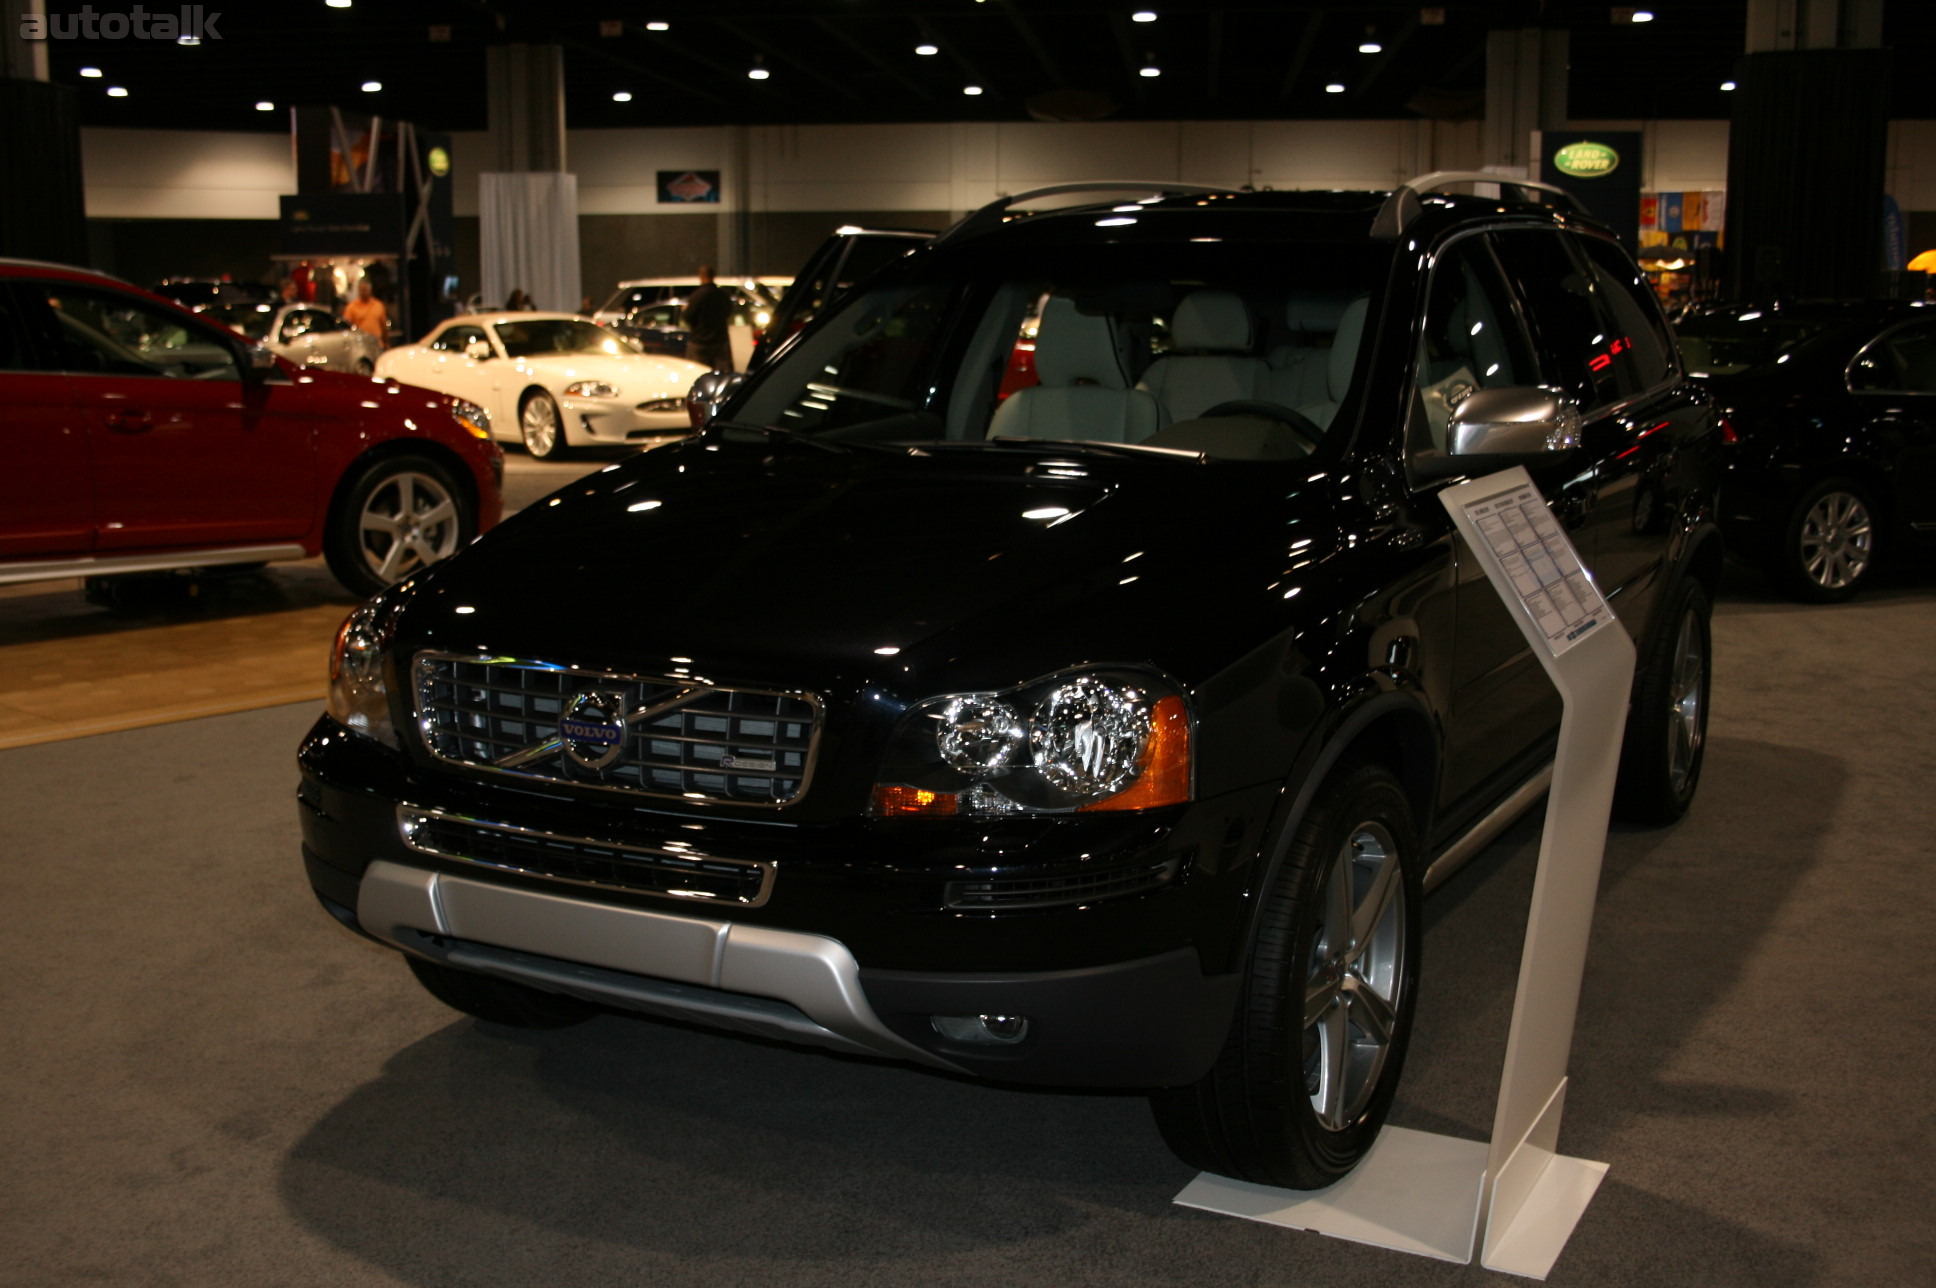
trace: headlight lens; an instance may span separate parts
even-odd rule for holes
[[[447,400],[453,416],[461,426],[476,437],[488,441],[491,437],[491,421],[488,411],[480,405],[460,398],[451,397]]]
[[[399,746],[392,720],[383,669],[383,649],[388,641],[388,629],[376,604],[369,602],[352,613],[338,631],[331,663],[327,710],[336,721],[352,731],[392,747]]]
[[[573,382],[565,387],[565,394],[569,396],[600,398],[614,398],[620,394],[617,387],[607,382],[594,380]]]
[[[872,812],[880,816],[972,816],[1150,808],[1189,800],[1191,784],[1191,734],[1187,707],[1177,687],[1155,676],[1131,672],[1089,671],[1056,675],[1007,692],[950,694],[923,701],[908,711],[891,745],[873,795]]]

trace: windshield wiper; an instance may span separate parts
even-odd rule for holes
[[[1207,455],[1202,451],[1136,443],[1123,443],[1093,440],[1061,440],[1000,436],[986,441],[1006,446],[1023,447],[1036,446],[1113,455],[1156,456],[1180,460],[1203,461]]]
[[[771,437],[800,442],[822,450],[839,454],[851,454],[854,450],[851,445],[828,440],[801,430],[779,426],[727,420],[715,419],[706,426],[705,433],[710,433],[717,429],[743,430],[762,434]]]

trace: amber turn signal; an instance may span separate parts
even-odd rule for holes
[[[957,813],[957,795],[900,785],[882,785],[875,786],[874,799],[874,813],[883,816],[910,815],[951,816]]]
[[[1188,714],[1180,696],[1166,696],[1158,701],[1152,712],[1149,740],[1139,761],[1137,777],[1130,787],[1114,796],[1082,807],[1081,812],[1141,809],[1181,803],[1190,799],[1190,734]]]

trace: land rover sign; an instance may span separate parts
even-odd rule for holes
[[[1612,173],[1619,165],[1620,157],[1615,149],[1605,144],[1589,141],[1581,141],[1564,146],[1553,154],[1552,163],[1555,168],[1566,175],[1583,178],[1598,178]]]

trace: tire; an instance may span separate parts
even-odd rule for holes
[[[1654,638],[1649,641],[1637,665],[1614,802],[1614,814],[1627,822],[1650,825],[1669,825],[1684,816],[1698,788],[1704,756],[1711,694],[1711,609],[1704,589],[1689,579],[1679,584]]]
[[[1402,1069],[1415,1006],[1423,893],[1416,831],[1408,799],[1394,776],[1379,765],[1347,761],[1335,769],[1302,823],[1262,899],[1238,1011],[1215,1067],[1195,1084],[1153,1092],[1151,1106],[1164,1140],[1182,1160],[1202,1170],[1256,1183],[1299,1190],[1325,1188],[1350,1172],[1371,1148],[1390,1107]],[[1341,938],[1334,930],[1355,917],[1369,919],[1370,932]]]
[[[1873,569],[1879,525],[1874,505],[1866,489],[1851,479],[1841,478],[1821,482],[1801,497],[1791,514],[1774,557],[1773,574],[1787,594],[1804,603],[1828,603],[1848,600],[1866,584]]]
[[[330,570],[347,589],[365,598],[417,571],[464,548],[477,535],[474,507],[443,466],[422,456],[398,456],[379,460],[354,478],[333,518],[324,551]]]
[[[542,390],[532,390],[520,402],[519,426],[522,441],[528,453],[535,459],[560,460],[568,456],[570,451],[561,415],[554,399]]]
[[[362,376],[372,376],[374,372],[374,363],[370,360],[366,358],[356,360],[354,367],[355,373]]]
[[[546,992],[513,981],[501,980],[414,957],[406,957],[408,965],[422,986],[440,1001],[454,1009],[482,1020],[511,1027],[530,1029],[557,1029],[577,1024],[600,1013],[598,1006],[577,998]]]

